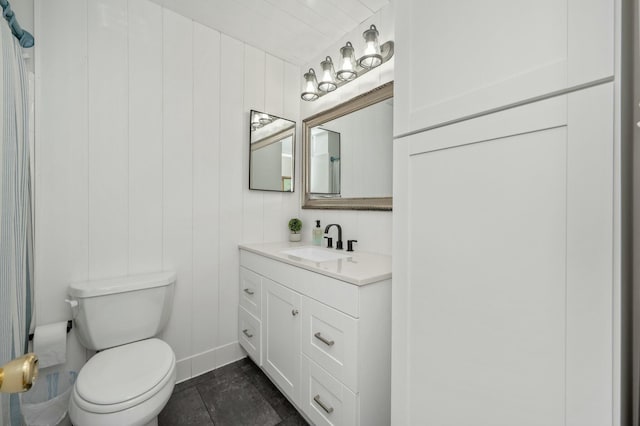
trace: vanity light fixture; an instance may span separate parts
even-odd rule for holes
[[[319,96],[317,79],[316,78],[315,71],[311,68],[308,72],[304,74],[304,87],[303,91],[301,95],[302,99],[306,101],[312,101],[316,100]]]
[[[269,115],[265,113],[261,113],[263,114],[260,114],[259,121],[261,125],[265,125],[271,123],[273,120],[273,118]]]
[[[339,70],[335,72],[333,62],[329,56],[320,64],[322,71],[320,82],[317,81],[315,72],[313,68],[304,74],[303,91],[300,97],[306,101],[313,101],[364,74],[370,70],[388,61],[394,55],[394,42],[390,40],[380,46],[378,39],[379,33],[375,25],[371,25],[363,34],[365,41],[365,50],[363,56],[356,60],[354,47],[349,41],[340,50]]]
[[[341,67],[337,74],[337,79],[344,81],[349,81],[354,79],[357,77],[355,56],[354,49],[350,41],[348,41],[345,46],[340,49],[340,55],[342,59],[341,63]]]
[[[273,122],[275,118],[269,115],[265,113],[261,113],[253,111],[251,115],[251,129],[254,131],[264,126]]]
[[[325,60],[321,62],[322,73],[320,82],[318,84],[318,88],[322,91],[326,92],[330,92],[338,88],[335,79],[335,73],[333,63],[330,57],[328,55]]]

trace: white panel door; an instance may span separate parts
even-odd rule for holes
[[[487,2],[436,0],[402,0],[397,2],[396,47],[396,114],[394,118],[395,134],[399,135],[524,102],[562,90],[613,76],[614,28],[614,2],[607,0],[499,0]]]
[[[300,295],[289,289],[268,279],[263,278],[263,306],[262,310],[263,330],[263,353],[262,357],[263,367],[272,379],[294,403],[298,403],[299,396],[300,360]]]
[[[392,422],[399,425],[453,426],[540,425],[606,426],[612,424],[613,365],[612,360],[613,224],[613,84],[603,85],[397,140],[394,169],[398,170],[394,203],[405,219],[394,218],[394,245]]]

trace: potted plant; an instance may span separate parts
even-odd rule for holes
[[[288,226],[291,232],[289,238],[289,240],[293,242],[297,242],[301,241],[301,236],[300,231],[302,228],[302,221],[297,218],[293,218],[288,222]]]

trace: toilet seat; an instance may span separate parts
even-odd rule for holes
[[[97,354],[88,361],[79,373],[73,392],[72,398],[77,407],[89,413],[104,414],[122,411],[139,405],[148,400],[169,385],[173,388],[175,377],[175,355],[167,343],[155,338],[140,341],[109,349]]]

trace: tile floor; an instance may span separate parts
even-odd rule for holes
[[[228,426],[251,426],[286,426],[309,425],[296,410],[258,367],[250,359],[246,358],[177,385],[169,401],[159,416],[159,426],[205,425]]]

